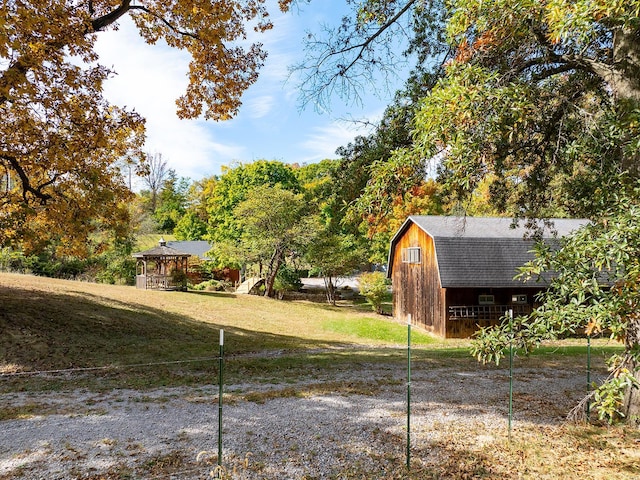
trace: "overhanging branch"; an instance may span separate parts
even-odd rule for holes
[[[131,6],[131,0],[123,0],[119,6],[115,9],[108,13],[96,19],[92,20],[91,24],[93,31],[99,31],[112,24],[115,22],[130,10]],[[90,6],[91,9],[91,3]]]
[[[344,54],[353,50],[358,50],[358,51],[355,57],[349,65],[343,67],[336,75],[343,76],[360,60],[361,60],[366,49],[381,35],[398,21],[409,9],[417,0],[409,0],[403,8],[399,10],[396,14],[379,28],[370,36],[365,39],[365,41],[359,44],[348,47],[329,54],[324,59],[319,62],[319,66],[330,56]]]
[[[184,31],[179,29],[170,22],[163,17],[153,12],[147,8],[143,6],[138,5],[130,6],[130,10],[139,10],[144,12],[152,16],[163,23],[171,30],[175,33],[184,36],[190,37],[195,39],[200,40],[199,36],[195,33]]]
[[[30,194],[39,200],[41,205],[45,205],[48,200],[52,199],[52,196],[42,191],[42,189],[56,181],[55,177],[43,184],[37,187],[32,186],[29,177],[15,157],[2,154],[0,158],[8,163],[18,176],[22,185],[22,197],[25,202],[29,201],[28,195]]]

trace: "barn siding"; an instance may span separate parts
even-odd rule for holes
[[[523,288],[453,288],[447,289],[446,309],[448,318],[449,307],[452,306],[465,306],[478,305],[478,296],[487,294],[494,295],[495,299],[495,305],[512,305],[512,295],[519,294],[527,294],[527,308],[532,309],[536,306],[535,301],[535,296],[543,289],[522,287]],[[499,320],[476,319],[471,318],[467,319],[453,319],[447,318],[445,338],[469,338],[481,328],[500,324]]]
[[[399,320],[406,321],[407,315],[411,313],[413,322],[438,335],[445,336],[446,330],[445,292],[440,286],[433,239],[414,224],[410,224],[401,237],[397,239],[393,259],[392,275],[394,315]],[[422,259],[421,264],[408,264],[402,262],[402,250],[411,247],[420,247]]]

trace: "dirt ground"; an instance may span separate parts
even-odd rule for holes
[[[91,479],[160,478],[199,479],[210,478],[218,459],[218,405],[215,385],[193,388],[175,388],[141,392],[123,389],[102,393],[78,391],[62,393],[15,393],[2,396],[5,411],[15,410],[16,414],[0,422],[0,479]],[[396,472],[406,461],[407,421],[407,395],[406,372],[398,366],[362,365],[339,378],[317,378],[306,383],[272,386],[253,384],[225,385],[222,440],[224,470],[228,478],[249,479],[379,478],[382,472]],[[484,368],[461,370],[451,367],[428,369],[416,363],[412,372],[410,429],[412,461],[418,471],[427,471],[438,464],[452,447],[470,452],[495,444],[503,444],[508,434],[509,376],[506,369]],[[521,429],[553,429],[564,423],[566,413],[586,393],[584,375],[563,369],[522,367],[515,370],[512,434],[516,436]]]

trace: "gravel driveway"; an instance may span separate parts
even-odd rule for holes
[[[0,479],[79,479],[154,478],[209,479],[217,458],[218,419],[217,388],[211,386],[198,388],[175,388],[144,392],[116,390],[106,394],[75,392],[50,394],[7,394],[1,400],[7,406],[34,406],[32,417],[0,421]],[[272,386],[244,384],[226,386],[223,416],[223,458],[228,478],[249,479],[382,478],[384,473],[405,461],[406,435],[406,373],[402,368],[382,365],[359,365],[357,370],[338,379],[344,385],[351,381],[371,384],[371,395],[359,391],[314,389],[314,383]],[[454,368],[427,369],[415,363],[412,376],[411,419],[412,449],[415,463],[430,464],[438,462],[442,444],[455,435],[471,447],[505,438],[507,433],[508,371],[477,366],[473,371],[459,371]],[[515,377],[514,425],[557,424],[585,392],[585,378],[573,371],[518,368]],[[349,477],[350,470],[371,473],[370,477]]]

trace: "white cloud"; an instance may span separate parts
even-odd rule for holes
[[[306,153],[306,155],[303,161],[309,163],[329,158],[336,158],[335,152],[338,147],[345,146],[352,141],[356,136],[370,134],[370,128],[364,128],[360,125],[349,122],[337,120],[325,125],[316,127],[307,135],[305,140],[299,144]]]
[[[236,160],[245,162],[255,158],[271,158],[308,163],[336,157],[334,150],[351,142],[355,136],[370,133],[355,122],[336,121],[335,116],[345,116],[343,104],[333,116],[327,112],[317,115],[310,106],[302,113],[295,101],[298,95],[294,80],[285,84],[289,74],[288,67],[302,59],[303,51],[301,41],[304,29],[310,26],[314,16],[278,15],[273,18],[275,27],[261,35],[250,33],[248,41],[262,42],[269,54],[256,84],[249,88],[242,99],[243,104],[237,117],[229,121],[180,120],[176,114],[175,101],[186,89],[189,58],[188,53],[171,48],[160,42],[152,46],[145,44],[130,20],[122,21],[119,31],[99,33],[96,49],[100,56],[100,63],[114,69],[118,74],[105,83],[105,96],[113,103],[135,110],[147,119],[147,141],[145,147],[149,152],[160,152],[179,176],[188,176],[195,180],[211,175],[220,173],[220,167]],[[379,118],[382,111],[369,116],[360,108],[356,108],[356,117]],[[314,7],[330,11],[329,6],[320,2]]]
[[[100,63],[114,69],[118,73],[105,83],[105,96],[113,103],[133,109],[146,118],[147,138],[145,148],[151,152],[160,152],[167,160],[170,168],[174,168],[179,176],[187,176],[196,179],[219,172],[219,167],[231,158],[241,157],[245,152],[242,146],[216,141],[204,120],[180,120],[176,114],[175,100],[186,90],[189,57],[187,53],[169,47],[160,43],[152,46],[146,44],[138,34],[135,27],[130,20],[124,20],[118,31],[100,33],[95,49],[100,55]]]
[[[383,118],[384,108],[380,108],[362,115],[357,118],[351,118],[349,114],[340,119],[333,118],[330,122],[313,128],[306,136],[305,140],[298,145],[307,152],[304,162],[313,162],[328,158],[336,158],[335,150],[340,147],[352,142],[358,136],[365,136],[371,134],[374,130],[376,124]],[[329,112],[320,107],[323,117],[330,118]]]
[[[250,118],[257,119],[262,118],[268,115],[271,111],[275,103],[274,97],[270,95],[263,95],[247,100],[244,104],[244,109],[248,114]]]

